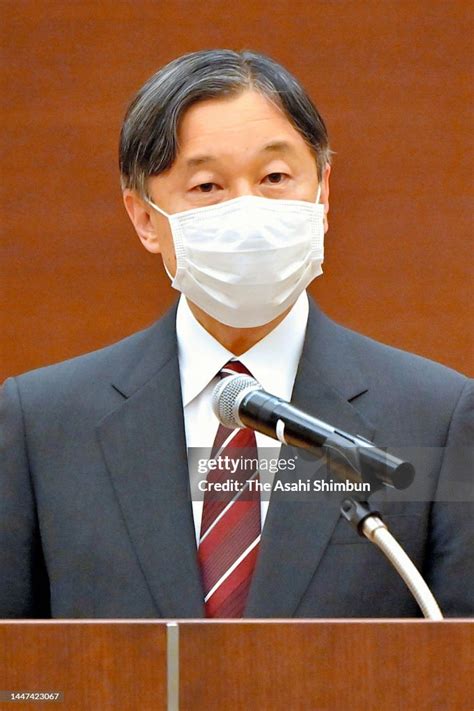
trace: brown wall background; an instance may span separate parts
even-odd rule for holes
[[[472,58],[469,3],[456,0],[269,1],[207,2],[0,0],[4,53],[2,159],[1,354],[1,378],[99,348],[146,326],[162,314],[176,297],[158,259],[143,250],[122,207],[116,163],[118,134],[125,108],[137,89],[158,67],[181,53],[209,47],[251,48],[268,53],[289,67],[306,85],[327,123],[335,154],[331,188],[330,230],[327,235],[325,273],[310,290],[330,317],[384,342],[437,360],[472,375],[472,232],[470,195],[473,117],[470,108]]]

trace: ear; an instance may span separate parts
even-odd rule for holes
[[[321,194],[320,201],[325,205],[324,212],[324,232],[326,233],[328,229],[328,221],[327,217],[329,210],[329,179],[331,171],[331,167],[329,163],[327,163],[323,171],[323,175],[321,183]]]
[[[167,229],[166,218],[161,215],[156,213],[143,199],[136,191],[128,189],[123,190],[123,201],[128,214],[137,233],[145,249],[152,253],[161,253],[161,237],[163,234],[163,229]]]

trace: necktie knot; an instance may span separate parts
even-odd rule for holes
[[[219,377],[223,378],[237,373],[252,376],[250,372],[243,363],[236,359],[232,359],[227,362],[219,372]]]

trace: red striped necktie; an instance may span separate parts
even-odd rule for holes
[[[211,453],[211,459],[216,459],[219,465],[216,469],[208,470],[207,483],[220,483],[231,480],[237,489],[226,492],[209,491],[208,484],[204,497],[198,555],[203,583],[206,617],[219,618],[240,618],[243,614],[258,553],[261,530],[260,493],[248,481],[259,481],[258,469],[255,465],[258,457],[255,434],[251,429],[231,429],[219,425]],[[236,373],[251,374],[238,360],[231,360],[219,373],[223,377]],[[232,469],[226,468],[226,461],[231,463]]]

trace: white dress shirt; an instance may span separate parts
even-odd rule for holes
[[[187,448],[200,447],[210,454],[219,423],[212,410],[211,398],[214,387],[220,380],[217,374],[228,361],[237,358],[202,327],[191,312],[185,297],[181,295],[177,311],[176,324],[179,364]],[[283,321],[266,336],[238,358],[265,390],[286,400],[290,400],[304,341],[309,309],[307,293],[303,292]],[[263,448],[272,447],[278,456],[279,443],[263,434],[255,433],[259,459]],[[203,500],[193,501],[193,512],[197,542],[199,542]],[[263,527],[268,507],[268,500],[261,500],[261,519]]]

